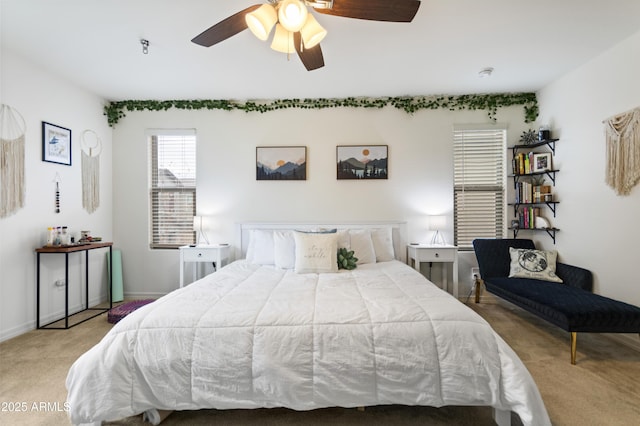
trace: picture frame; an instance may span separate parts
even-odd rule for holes
[[[42,161],[66,165],[71,166],[72,162],[72,132],[70,129],[42,121]]]
[[[256,180],[261,181],[266,180],[287,181],[306,180],[306,146],[258,146],[256,149]]]
[[[533,157],[534,166],[533,169],[533,173],[540,172],[544,172],[552,169],[552,153],[535,153]]]
[[[337,180],[353,180],[388,179],[388,145],[343,145],[336,147],[336,154]]]

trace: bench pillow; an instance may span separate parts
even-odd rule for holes
[[[518,249],[510,247],[509,250],[511,260],[509,277],[528,278],[560,283],[564,282],[556,275],[556,270],[557,250],[549,251],[530,249]]]

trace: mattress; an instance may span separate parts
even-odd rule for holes
[[[360,265],[355,270],[332,273],[305,273],[239,260],[200,280],[136,310],[114,326],[106,336],[72,365],[67,378],[69,414],[74,424],[120,419],[153,409],[168,410],[224,409],[278,407],[305,410],[334,406],[350,407],[392,404],[439,406],[489,406],[518,413],[524,425],[549,425],[549,418],[535,383],[519,358],[480,316],[398,260]]]

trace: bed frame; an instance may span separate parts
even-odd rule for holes
[[[395,257],[399,261],[406,262],[407,230],[406,222],[400,221],[377,221],[355,222],[331,222],[323,221],[319,222],[245,222],[237,223],[235,259],[245,259],[251,232],[253,230],[304,230],[308,231],[322,229],[373,229],[387,227],[391,227]]]

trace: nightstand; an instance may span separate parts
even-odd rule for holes
[[[436,263],[451,263],[453,266],[453,283],[452,294],[457,300],[458,296],[458,250],[456,246],[446,245],[412,244],[409,244],[407,250],[408,252],[407,261],[410,266],[413,262],[413,268],[420,272],[420,264],[425,262]],[[443,265],[443,281],[442,286],[443,290],[448,291],[448,287],[447,270],[446,265]]]
[[[228,263],[229,259],[230,247],[229,245],[202,245],[190,246],[189,245],[179,247],[180,257],[180,287],[184,287],[184,276],[185,262],[194,263],[193,268],[193,282],[199,278],[198,270],[199,272],[198,263],[214,263],[216,270],[223,266],[223,262]]]

